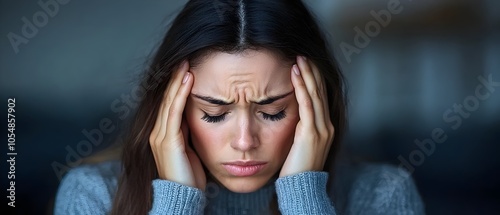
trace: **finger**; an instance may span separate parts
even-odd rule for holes
[[[153,144],[158,142],[159,141],[155,141],[160,138],[163,139],[163,137],[159,137],[159,133],[161,128],[162,128],[162,118],[163,118],[165,114],[164,113],[166,106],[166,102],[165,97],[166,99],[167,90],[165,90],[163,95],[161,98],[161,103],[159,107],[158,108],[158,112],[156,117],[155,124],[152,131],[150,135],[150,144]]]
[[[301,72],[297,65],[295,63],[292,67],[292,83],[294,87],[296,98],[298,102],[299,106],[299,115],[300,121],[307,125],[314,125],[314,119],[313,106],[311,98],[307,90],[306,85],[302,77]]]
[[[189,128],[185,117],[183,115],[181,125],[181,129],[183,136],[184,140],[189,141]],[[187,143],[185,144],[189,146],[189,142],[185,142]]]
[[[173,74],[167,86],[167,88],[164,95],[164,100],[165,98],[167,106],[168,108],[175,97],[175,95],[176,95],[182,80],[184,76],[185,72],[187,72],[189,67],[189,64],[187,60],[186,60],[181,63],[177,69]]]
[[[167,132],[167,138],[171,137],[175,137],[168,134],[168,133],[172,132],[173,135],[180,133],[182,123],[184,108],[189,94],[193,85],[192,74],[187,71],[184,76],[180,87],[168,111],[168,118],[166,123],[168,124],[169,128]],[[185,138],[182,135],[181,138]]]
[[[167,91],[168,90],[165,90],[163,95],[161,103],[158,109],[158,111],[156,119],[155,124],[152,131],[150,135],[150,143],[151,143],[155,142],[156,138],[158,135],[161,125],[163,113],[166,105],[165,104],[166,102],[164,98],[166,97]]]
[[[325,114],[323,108],[323,98],[321,94],[321,90],[320,90],[315,78],[312,70],[309,64],[304,57],[297,57],[298,66],[301,71],[301,74],[305,83],[306,87],[311,99],[314,112],[315,126],[320,129],[326,129],[325,120]]]
[[[313,63],[309,61],[307,61],[311,68],[314,76],[320,93],[320,97],[323,105],[323,109],[325,116],[325,120],[330,120],[330,116],[328,98],[327,94],[326,81],[321,74],[317,66]]]
[[[158,138],[162,138],[159,140],[161,140],[165,137],[167,130],[167,126],[170,127],[167,123],[170,113],[170,109],[172,105],[172,103],[181,85],[185,75],[188,71],[189,65],[187,61],[184,61],[175,73],[174,76],[169,82],[164,98],[164,104],[162,114],[160,120],[160,128],[158,134]]]
[[[322,131],[327,139],[328,143],[331,143],[333,139],[334,133],[334,127],[332,122],[330,118],[330,113],[328,100],[326,84],[325,80],[322,76],[318,68],[314,63],[310,61],[306,61],[309,66],[311,69],[316,81],[316,83],[318,87],[318,91],[321,99],[320,100],[322,104],[322,110],[323,116],[319,116],[324,119],[320,121],[316,121],[317,125],[318,123],[318,128],[323,129]]]
[[[322,76],[318,68],[315,64],[310,61],[307,61],[309,66],[312,70],[314,76],[318,87],[318,91],[320,94],[321,101],[323,109],[323,114],[324,119],[319,122],[315,122],[318,123],[322,123],[322,125],[318,127],[321,128],[325,128],[327,129],[323,130],[325,137],[327,141],[328,147],[324,155],[327,156],[328,154],[329,148],[334,136],[334,127],[332,122],[330,118],[330,113],[328,100],[326,84],[325,80]]]

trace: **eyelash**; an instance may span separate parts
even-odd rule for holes
[[[226,115],[227,115],[227,112],[217,116],[212,116],[208,115],[205,111],[204,113],[204,115],[201,119],[209,123],[215,123],[220,122],[224,120]]]
[[[204,111],[204,115],[201,119],[209,123],[216,123],[220,122],[224,120],[227,114],[228,113],[224,113],[222,114],[217,116],[213,116],[209,115],[205,112]],[[262,111],[262,115],[265,120],[276,121],[278,121],[284,119],[286,116],[286,112],[283,110],[278,113],[273,115],[271,114],[263,113]]]
[[[264,113],[262,111],[263,118],[266,120],[274,121],[278,121],[284,119],[286,116],[286,112],[283,110],[278,113],[273,115]]]

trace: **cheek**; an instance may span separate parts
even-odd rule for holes
[[[195,151],[204,151],[200,149],[202,149],[204,144],[199,141],[200,140],[205,140],[210,137],[209,136],[210,132],[203,132],[204,129],[202,123],[203,123],[200,119],[196,117],[196,114],[194,109],[188,102],[186,106],[185,113],[186,122],[187,122],[189,130],[189,134],[191,138],[191,143],[194,148]]]
[[[271,129],[267,129],[268,131],[266,145],[273,148],[267,150],[282,158],[287,156],[293,143],[296,126],[299,119],[297,113],[291,113],[287,115],[287,119],[284,119],[282,123],[278,123]]]
[[[187,117],[187,119],[191,140],[191,145],[193,149],[198,155],[202,162],[202,163],[206,163],[212,160],[210,156],[214,154],[214,151],[209,151],[217,148],[208,144],[213,142],[213,132],[207,132],[207,130],[203,128],[203,126],[198,121],[202,121],[198,119],[191,117]]]
[[[189,135],[191,139],[191,145],[196,152],[203,163],[210,163],[215,160],[216,160],[221,151],[220,149],[221,147],[220,135],[216,135],[222,133],[218,130],[214,130],[213,127],[208,126],[206,122],[200,119],[199,113],[195,113],[195,110],[188,107],[185,111],[186,115],[186,122],[188,123],[189,131]]]

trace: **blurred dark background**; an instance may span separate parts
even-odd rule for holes
[[[494,84],[486,87],[483,82],[500,82],[500,2],[493,0],[419,0],[362,0],[356,1],[304,0],[312,9],[331,38],[332,47],[348,81],[350,101],[350,132],[344,149],[354,156],[375,161],[409,165],[429,214],[497,214],[500,209],[500,158],[500,86]],[[126,123],[128,110],[133,111],[135,103],[133,92],[137,77],[152,50],[159,42],[169,22],[186,1],[116,1],[73,1],[69,0],[13,1],[1,0],[0,31],[3,36],[0,42],[0,91],[3,133],[6,129],[7,98],[16,98],[16,210],[15,214],[51,214],[53,199],[59,183],[58,176],[65,170],[53,168],[69,167],[73,158],[104,149],[119,132],[119,128]],[[103,119],[111,122],[117,129],[103,137],[100,143],[89,148],[77,147],[81,141],[90,141],[86,133],[95,131]],[[7,137],[2,148],[1,177],[3,193],[8,197]],[[437,130],[447,136],[445,141],[421,147],[416,142],[432,138]],[[8,201],[5,197],[1,207],[6,207]]]

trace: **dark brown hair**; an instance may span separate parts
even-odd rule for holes
[[[312,14],[300,0],[218,0],[214,1],[200,0],[190,0],[183,8],[173,21],[161,44],[144,74],[142,85],[144,89],[144,94],[127,133],[121,157],[123,168],[118,185],[118,189],[113,202],[112,214],[147,214],[152,206],[152,182],[157,176],[157,170],[149,142],[149,137],[154,125],[166,86],[173,72],[183,60],[195,61],[209,52],[217,51],[231,53],[238,53],[248,49],[263,49],[270,50],[287,60],[294,61],[297,55],[307,56],[319,69],[326,83],[331,120],[335,128],[335,136],[324,171],[332,172],[335,154],[338,150],[346,127],[346,103],[345,92],[342,74],[323,34]]]

